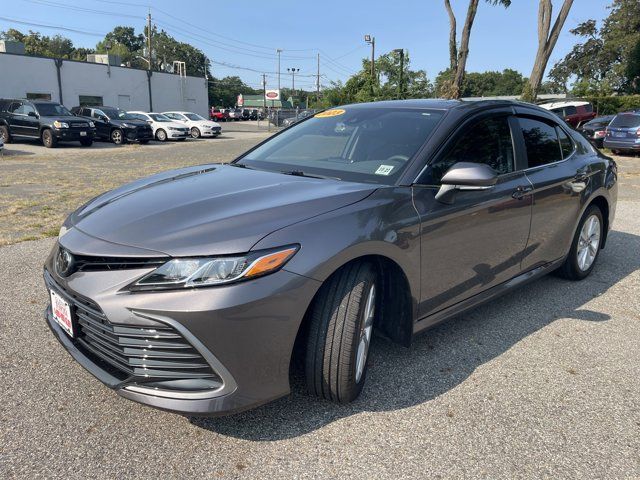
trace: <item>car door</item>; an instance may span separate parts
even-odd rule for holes
[[[7,111],[8,115],[8,121],[10,129],[10,133],[13,135],[28,135],[28,130],[26,127],[26,120],[25,115],[22,114],[23,108],[23,102],[15,101],[9,107]]]
[[[111,127],[106,115],[102,110],[98,109],[86,109],[85,107],[86,116],[90,116],[96,127],[97,135],[101,138],[106,139],[110,139],[110,131]]]
[[[551,119],[529,115],[521,115],[518,120],[523,139],[527,161],[526,175],[533,186],[533,197],[531,231],[522,267],[526,270],[558,260],[566,254],[570,245],[583,200],[581,195],[589,193],[586,188],[591,174],[587,163],[582,156],[573,154],[577,146],[562,127]]]
[[[508,280],[521,272],[521,259],[528,240],[531,215],[531,186],[522,169],[522,146],[517,141],[517,121],[509,115],[510,109],[505,112],[495,112],[469,121],[462,125],[454,136],[422,173],[413,188],[414,202],[421,219],[421,297],[419,311],[421,317],[427,316]],[[458,191],[452,203],[447,205],[435,199],[443,174],[457,162],[486,163],[499,173],[495,186],[479,191]]]

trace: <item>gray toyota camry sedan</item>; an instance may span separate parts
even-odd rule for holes
[[[213,164],[179,169],[142,179],[96,197],[71,214],[62,227],[58,241],[45,264],[44,279],[52,300],[45,317],[55,337],[83,367],[122,396],[154,407],[190,414],[211,415],[241,411],[289,394],[292,368],[302,366],[310,393],[335,402],[352,402],[365,384],[372,333],[407,347],[416,335],[435,324],[553,271],[570,280],[581,280],[592,272],[614,219],[617,191],[617,165],[552,113],[529,104],[500,101],[467,102],[431,100],[411,100],[352,105],[326,110],[283,130],[227,165]]]

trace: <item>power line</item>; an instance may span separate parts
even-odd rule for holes
[[[112,16],[122,18],[122,17],[136,19],[141,19],[141,17],[127,14],[110,12],[88,8],[64,4],[62,4],[48,0],[21,0],[23,1],[36,4],[37,5],[48,6],[56,8],[61,8],[81,12],[103,15]]]
[[[103,37],[107,34],[101,33],[85,31],[56,25],[38,23],[21,20],[0,16],[0,20],[1,20],[27,26],[43,28],[47,28],[57,30],[64,31],[86,35],[99,37]]]

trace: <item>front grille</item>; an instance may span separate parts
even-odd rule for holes
[[[87,128],[89,127],[89,123],[87,122],[70,122],[70,128]]]
[[[96,303],[74,293],[55,282],[49,273],[45,271],[45,279],[49,287],[61,294],[72,307],[72,314],[77,320],[78,331],[73,343],[99,366],[121,381],[133,381],[137,383],[149,381],[155,382],[181,380],[207,380],[221,382],[219,377],[199,352],[173,327],[159,322],[153,326],[142,326],[118,324],[111,323]]]
[[[82,256],[74,255],[74,271],[97,271],[116,270],[133,269],[156,268],[167,262],[168,258],[138,258],[116,257]]]

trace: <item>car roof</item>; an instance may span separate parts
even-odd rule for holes
[[[457,111],[467,113],[484,110],[489,108],[504,107],[525,107],[547,113],[548,111],[540,108],[536,105],[530,103],[511,100],[458,100],[436,99],[411,99],[409,100],[394,100],[344,105],[345,108],[405,108],[430,109],[448,111]]]
[[[588,105],[591,103],[583,100],[575,101],[561,101],[538,104],[541,108],[548,109],[560,108],[568,106],[583,106]]]

